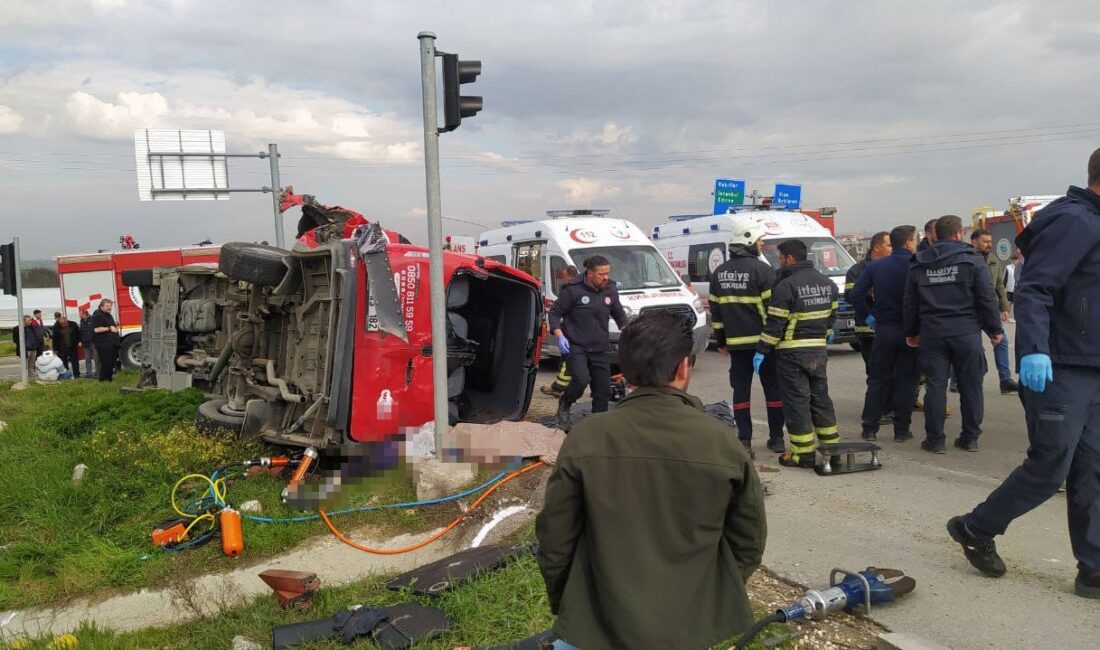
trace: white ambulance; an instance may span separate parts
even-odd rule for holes
[[[710,273],[726,260],[728,243],[734,218],[750,215],[765,226],[763,259],[778,269],[778,244],[790,239],[800,239],[807,245],[810,260],[818,271],[832,279],[839,289],[841,297],[835,331],[835,343],[857,343],[854,328],[854,310],[842,299],[847,270],[856,262],[826,228],[812,218],[797,211],[769,209],[754,209],[752,205],[735,213],[714,215],[686,215],[671,217],[669,221],[654,227],[651,236],[654,243],[665,256],[675,271],[703,297],[709,295]]]
[[[681,313],[693,323],[695,354],[705,351],[709,335],[703,301],[690,286],[685,284],[640,228],[625,219],[610,217],[608,210],[564,210],[547,212],[547,219],[527,221],[504,221],[500,228],[485,232],[479,237],[478,255],[504,263],[526,272],[541,281],[545,305],[548,310],[567,278],[568,266],[583,271],[585,259],[599,254],[610,260],[612,280],[616,282],[622,303],[628,316],[632,317],[651,309],[669,310]],[[545,337],[543,355],[559,355],[554,337]],[[612,321],[610,327],[613,357],[617,351],[619,330]]]

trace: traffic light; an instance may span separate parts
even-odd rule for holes
[[[440,53],[443,61],[443,81],[445,126],[438,131],[447,132],[455,130],[461,122],[462,118],[472,117],[482,110],[483,101],[481,96],[460,96],[460,85],[474,82],[481,72],[481,62],[475,60],[465,61],[459,60],[457,54]]]
[[[17,267],[14,243],[0,245],[0,291],[8,295],[16,295],[16,281]]]

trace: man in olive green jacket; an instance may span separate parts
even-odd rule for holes
[[[691,375],[692,330],[680,315],[656,311],[644,313],[626,327],[620,340],[620,364],[628,382],[638,387],[611,412],[592,415],[573,428],[561,450],[547,487],[544,508],[537,517],[538,562],[546,584],[551,609],[558,617],[554,628],[560,649],[633,648],[706,648],[741,633],[753,623],[745,583],[760,564],[765,544],[766,528],[762,486],[746,451],[731,430],[704,413],[700,400],[686,393]]]

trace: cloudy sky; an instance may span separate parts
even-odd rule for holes
[[[279,143],[284,185],[363,212],[423,243],[425,239],[418,31],[435,30],[439,48],[483,61],[483,75],[472,88],[486,99],[484,112],[441,139],[444,214],[463,221],[444,222],[447,232],[475,234],[478,227],[567,207],[608,207],[645,227],[671,214],[708,211],[715,177],[739,178],[768,195],[776,182],[801,183],[805,207],[836,205],[841,231],[872,230],[993,203],[1002,208],[1011,195],[1059,193],[1084,181],[1085,160],[1100,143],[1100,12],[1085,1],[1010,2],[942,1],[870,3],[816,0],[461,2],[394,1],[0,0],[0,187],[6,202],[0,217],[0,239],[22,236],[25,258],[116,247],[119,234],[130,233],[146,247],[239,239],[274,239],[269,197],[243,193],[226,202],[138,202],[132,136],[134,128],[224,129],[231,152],[254,152]],[[268,183],[266,162],[241,158],[230,163],[233,186],[258,186]]]

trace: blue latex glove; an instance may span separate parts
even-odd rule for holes
[[[1051,359],[1048,355],[1040,353],[1032,353],[1022,357],[1020,363],[1020,383],[1029,389],[1037,393],[1043,393],[1048,382],[1053,382],[1053,375]]]
[[[765,358],[765,354],[760,352],[756,352],[753,358],[753,369],[755,374],[759,374],[761,365]]]
[[[835,330],[828,332],[827,339],[827,344],[833,344],[835,340]]]
[[[564,355],[570,353],[570,346],[567,338],[564,334],[557,337],[559,351]]]
[[[873,331],[876,329],[877,323],[877,319],[872,315],[868,315],[865,321],[866,325]]]

